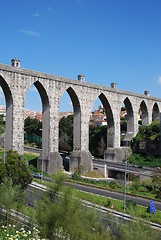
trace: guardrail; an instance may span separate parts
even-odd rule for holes
[[[97,204],[94,204],[90,202],[85,200],[81,200],[81,203],[86,206],[89,207],[96,209],[101,212],[106,214],[110,214],[115,217],[119,218],[123,220],[130,221],[134,220],[135,221],[138,219],[136,218],[132,218],[131,215],[121,212],[117,211],[116,210],[105,207],[103,207]],[[47,190],[47,187],[41,184],[34,182],[30,184],[31,187],[36,188],[39,190],[43,191],[43,192]],[[150,226],[153,228],[161,231],[161,225],[153,222],[150,222]],[[149,224],[149,222],[145,220],[144,221],[143,219],[144,223]]]

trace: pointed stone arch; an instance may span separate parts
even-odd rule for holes
[[[140,109],[139,109],[141,112],[142,125],[145,126],[147,126],[149,124],[149,120],[147,119],[149,119],[147,106],[144,100],[143,100],[140,105]]]
[[[3,77],[1,75],[0,78],[0,84],[4,93],[6,104],[6,116],[5,133],[5,149],[7,150],[12,149],[13,137],[13,99],[11,91],[7,83]]]
[[[157,103],[155,102],[153,107],[152,114],[152,121],[159,120],[160,116],[159,108]]]
[[[66,91],[70,97],[70,98],[72,102],[73,108],[73,115],[74,113],[73,122],[73,151],[76,150],[80,150],[81,148],[81,112],[80,103],[77,95],[75,91],[72,87],[70,87],[66,89]]]
[[[134,114],[131,102],[129,98],[127,97],[126,97],[123,102],[124,102],[127,113],[126,115],[127,125],[127,130],[124,140],[127,141],[131,141],[132,138],[134,134]]]
[[[36,88],[40,96],[42,105],[42,150],[41,161],[43,158],[44,163],[43,165],[44,171],[48,171],[48,163],[47,159],[49,158],[50,148],[49,150],[50,143],[49,145],[50,133],[50,110],[49,99],[46,91],[44,87],[41,82],[37,81],[32,84],[36,87]],[[41,168],[41,164],[42,163],[38,162],[38,168]],[[28,90],[26,93],[28,92],[30,88],[28,88]]]
[[[102,103],[104,108],[107,120],[107,148],[110,147],[114,147],[114,120],[112,110],[108,100],[107,99],[103,93],[102,93],[98,96]]]
[[[73,106],[74,117],[73,128],[74,126],[73,133],[74,133],[73,136],[73,150],[80,150],[81,148],[81,112],[79,100],[77,95],[73,89],[74,88],[69,87],[66,91],[67,91],[71,99]]]
[[[46,159],[47,161],[50,150],[49,148],[50,130],[50,110],[49,99],[46,91],[42,84],[38,81],[37,80],[34,84],[34,85],[37,89],[40,95],[42,103],[42,155],[45,161]],[[48,162],[44,163],[44,167],[46,168],[47,171],[47,163]]]

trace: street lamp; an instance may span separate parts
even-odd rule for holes
[[[43,179],[43,169],[44,161],[43,152],[43,148],[42,151],[42,167],[41,171],[42,173],[41,178],[41,182]]]
[[[126,198],[126,179],[127,165],[127,139],[126,142],[126,150],[125,163],[125,174],[124,187],[124,210],[125,212]]]
[[[4,155],[3,160],[5,164],[6,153],[5,144],[5,126],[4,128]]]
[[[41,173],[42,171],[41,178],[41,182],[43,179],[43,171],[44,161],[43,152],[43,148],[41,146],[42,152],[42,157],[41,161],[42,159],[41,166]],[[41,131],[42,133],[42,129],[38,129]]]

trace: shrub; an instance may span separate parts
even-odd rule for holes
[[[138,204],[134,201],[130,199],[131,200],[127,200],[126,203],[127,208],[131,209],[132,208],[136,207],[137,205]]]
[[[22,156],[17,153],[17,151],[10,150],[6,152],[6,159],[5,164],[1,164],[3,168],[3,172],[1,168],[0,176],[0,180],[3,181],[4,177],[7,177],[12,179],[13,185],[15,185],[20,184],[23,189],[25,189],[30,182],[31,184],[32,178],[32,174],[31,176],[29,169],[28,171],[27,165],[25,160],[23,160]]]
[[[105,207],[111,207],[111,201],[112,200],[108,199],[106,205],[105,203]]]
[[[157,199],[161,199],[161,187],[157,192],[156,197]]]
[[[110,182],[109,185],[110,188],[115,189],[117,188],[117,183],[113,182]]]

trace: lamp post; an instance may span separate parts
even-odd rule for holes
[[[42,182],[43,178],[43,169],[44,161],[43,152],[43,148],[42,151],[42,165],[41,168],[42,166],[41,173],[42,171],[41,180]]]
[[[43,152],[43,148],[41,146],[42,150],[42,154],[41,165],[41,174],[42,172],[41,177],[41,182],[43,179],[43,170],[44,162],[44,158],[43,154],[44,156]],[[38,129],[41,131],[42,133],[42,129]]]
[[[5,144],[5,126],[4,128],[4,158],[3,159],[5,164],[6,153]]]
[[[124,187],[124,210],[125,212],[126,198],[126,179],[127,165],[127,139],[126,142],[126,150],[125,163],[125,174]]]

